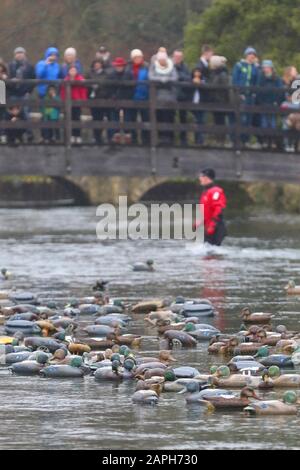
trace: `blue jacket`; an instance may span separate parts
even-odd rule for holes
[[[283,83],[281,79],[275,74],[270,77],[268,77],[262,73],[261,73],[258,80],[258,86],[263,88],[257,92],[256,101],[257,104],[273,105],[277,105],[281,104],[284,100],[285,96],[284,92]],[[277,91],[269,88],[278,88],[278,93]]]
[[[45,53],[45,59],[38,62],[35,68],[36,73],[36,77],[39,79],[52,80],[56,80],[62,78],[61,67],[58,62],[54,62],[50,64],[46,64],[46,61],[49,56],[53,54],[59,55],[58,49],[54,47],[49,47]],[[40,97],[45,97],[49,85],[45,84],[46,85],[42,84],[38,86],[38,92]]]
[[[259,73],[259,67],[255,64],[249,64],[243,59],[236,63],[233,69],[232,76],[232,82],[234,86],[256,86],[258,81]]]
[[[149,89],[148,85],[144,84],[138,84],[133,90],[133,95],[132,99],[135,100],[139,101],[148,100],[149,98]],[[147,64],[144,64],[139,70],[138,74],[137,81],[146,81],[149,79],[148,74],[148,68]],[[125,71],[125,80],[134,80],[132,65],[132,63],[129,63]]]
[[[61,67],[61,72],[62,78],[66,78],[67,75],[70,67],[68,64],[64,63]],[[83,67],[79,59],[76,59],[76,60],[74,63],[77,69],[79,74],[83,75]]]

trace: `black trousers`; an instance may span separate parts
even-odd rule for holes
[[[96,108],[91,108],[91,112],[93,120],[94,121],[103,121],[106,116],[109,121],[110,119],[110,110],[105,108],[104,108],[94,107]],[[101,129],[93,129],[93,133],[95,140],[98,144],[102,143],[102,136],[103,130]]]
[[[175,119],[175,111],[166,109],[162,109],[156,111],[157,122],[162,123],[174,123]],[[164,142],[165,143],[172,144],[174,139],[174,132],[172,131],[160,131],[159,134],[160,140]]]
[[[137,122],[138,116],[139,115],[140,115],[142,122],[149,122],[149,114],[148,109],[144,109],[130,108],[124,110],[124,118],[125,122]],[[150,132],[146,130],[142,130],[141,135],[142,140],[142,144],[149,144],[150,142]],[[132,141],[133,143],[137,143],[137,134],[136,130],[132,130],[128,132],[130,132],[132,136]]]
[[[220,219],[217,224],[216,229],[213,235],[206,235],[205,233],[204,241],[212,245],[219,246],[221,245],[223,241],[227,234],[227,232],[225,224],[223,219]]]
[[[73,107],[72,110],[72,121],[80,121],[81,115],[81,108],[79,107]],[[79,128],[73,128],[72,131],[72,136],[75,137],[80,137],[81,135],[81,129]]]

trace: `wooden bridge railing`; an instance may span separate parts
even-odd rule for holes
[[[0,106],[0,133],[8,129],[25,129],[30,131],[45,129],[60,129],[62,138],[60,142],[69,151],[72,146],[72,129],[76,129],[118,131],[122,133],[136,131],[147,131],[150,137],[148,145],[154,149],[160,145],[160,133],[166,131],[178,134],[184,132],[189,134],[199,132],[206,135],[229,138],[234,150],[241,150],[244,136],[255,136],[259,139],[267,137],[276,141],[279,150],[283,150],[283,139],[287,138],[297,143],[300,136],[299,130],[291,129],[282,129],[283,118],[290,114],[300,112],[295,109],[282,109],[279,105],[270,106],[264,105],[248,104],[241,99],[241,95],[252,97],[261,92],[271,92],[282,96],[285,90],[276,88],[240,87],[221,87],[206,85],[196,86],[192,84],[180,82],[167,84],[163,86],[179,88],[190,95],[190,99],[183,101],[162,102],[157,99],[157,91],[162,85],[156,82],[111,81],[101,82],[94,80],[87,80],[83,82],[32,80],[7,80],[7,87],[8,94],[6,108],[14,105],[26,107],[33,111],[41,112],[43,107],[54,107],[59,109],[61,114],[60,120],[52,122],[32,119],[10,122],[1,117],[1,110],[5,106]],[[90,120],[72,121],[72,107],[81,107],[84,114],[91,114],[91,108],[97,108],[109,110],[148,110],[148,119],[133,122],[122,119],[96,121]],[[39,84],[53,85],[58,88],[65,87],[65,100],[61,101],[37,98],[35,91],[26,99],[12,97],[14,85],[25,84],[36,88]],[[173,122],[161,122],[157,114],[158,110],[171,110],[175,112],[183,110],[190,114],[201,111],[205,114],[205,121],[201,125],[194,122],[189,118],[187,123]],[[107,87],[110,97],[106,99],[90,99],[82,101],[72,101],[72,86],[84,86],[89,88],[94,85]],[[248,114],[254,116],[258,119],[262,115],[274,115],[277,121],[276,128],[263,128],[257,124],[253,126],[253,119],[250,126],[243,125],[243,117]],[[149,99],[145,101],[138,101],[131,99],[119,99],[117,95],[126,90],[126,95],[133,98],[134,90],[137,85],[149,87]],[[209,93],[208,100],[201,99],[199,104],[193,104],[191,95],[198,88],[202,97]],[[217,125],[214,121],[214,117],[221,112],[226,120],[226,125]],[[218,92],[226,93],[228,97],[225,102],[217,102],[216,97]],[[192,139],[187,139],[187,146],[194,146]],[[88,145],[92,142],[86,140],[83,144]],[[213,148],[215,144],[213,139],[210,144]],[[298,152],[298,146],[295,144],[295,151]],[[176,139],[171,143],[176,146]]]

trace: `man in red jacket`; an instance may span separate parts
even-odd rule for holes
[[[215,171],[209,168],[202,171],[199,176],[200,183],[203,188],[203,191],[200,197],[200,204],[203,204],[204,208],[204,241],[210,244],[220,246],[227,233],[223,217],[223,211],[226,207],[227,202],[225,194],[222,188],[221,188],[214,183],[215,177]]]

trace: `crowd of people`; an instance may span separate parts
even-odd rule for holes
[[[280,145],[288,151],[293,151],[295,147],[294,143],[288,135],[278,142],[272,138],[266,138],[262,132],[255,137],[246,131],[246,127],[266,129],[300,130],[300,106],[292,100],[292,85],[299,75],[295,66],[286,67],[282,78],[277,73],[272,60],[266,59],[260,61],[256,50],[252,47],[247,47],[244,52],[244,57],[236,63],[230,73],[226,58],[217,54],[212,46],[204,45],[201,50],[199,61],[192,70],[186,64],[184,54],[181,50],[175,50],[170,56],[166,48],[162,47],[147,62],[142,51],[138,49],[132,50],[128,60],[122,57],[112,58],[108,49],[102,45],[96,52],[89,70],[85,70],[75,48],[70,47],[65,50],[62,62],[57,47],[48,47],[44,56],[35,66],[31,64],[23,47],[16,47],[13,59],[8,65],[0,58],[0,80],[10,80],[7,84],[7,96],[11,102],[6,109],[0,107],[0,120],[9,122],[24,121],[30,118],[30,106],[25,102],[35,93],[41,101],[47,98],[47,105],[42,106],[40,111],[44,122],[59,122],[61,114],[61,105],[66,98],[66,88],[63,81],[72,81],[71,89],[72,105],[72,121],[81,121],[82,106],[76,105],[76,101],[93,100],[116,100],[116,108],[94,105],[90,109],[91,119],[95,122],[106,120],[118,123],[122,120],[128,142],[150,144],[150,131],[144,128],[140,134],[135,130],[126,130],[126,123],[149,122],[149,110],[147,106],[119,109],[117,104],[118,100],[131,100],[142,103],[149,100],[149,82],[156,82],[156,100],[162,103],[189,103],[193,104],[210,103],[229,105],[238,97],[239,102],[248,105],[276,106],[289,112],[281,116],[273,112],[268,113],[242,112],[240,118],[246,132],[240,136],[241,145],[259,148]],[[183,125],[193,121],[200,126],[210,123],[219,126],[233,126],[236,121],[234,112],[201,110],[194,106],[191,110],[167,106],[156,111],[158,123],[174,123],[176,120]],[[2,126],[0,130],[0,143],[32,142],[35,137],[32,131],[24,125],[23,129]],[[107,142],[120,143],[120,131],[114,128],[104,131],[96,126],[93,130],[93,137],[96,144]],[[190,143],[200,145],[206,144],[207,134],[197,127],[193,137],[183,129],[177,137],[183,147]],[[51,143],[59,142],[61,137],[58,126],[41,129],[40,142]],[[228,135],[216,133],[215,141],[222,145],[231,146],[237,137],[229,130]],[[175,133],[170,130],[159,131],[159,139],[161,144],[170,144],[174,143]],[[71,139],[73,144],[82,144],[81,129],[73,126]],[[40,84],[36,86],[30,82],[26,83],[25,79],[61,80],[58,85],[52,84]],[[132,81],[134,86],[124,86],[121,81]],[[231,85],[239,90],[237,97],[232,90]],[[85,83],[86,78],[94,80],[93,84]],[[194,86],[185,86],[189,83]]]

